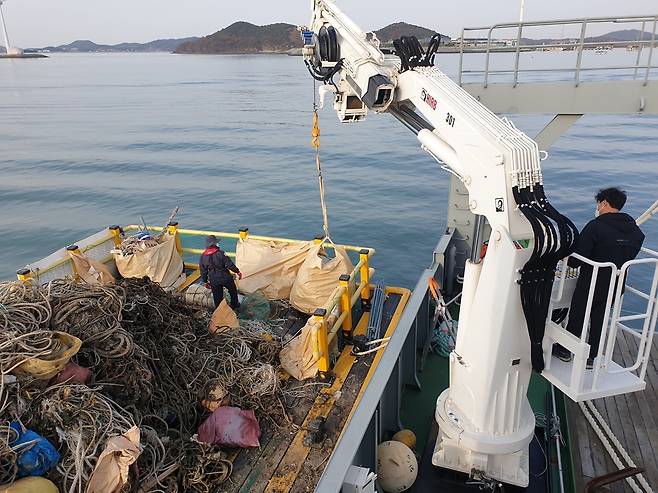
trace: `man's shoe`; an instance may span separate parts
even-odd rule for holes
[[[586,369],[591,370],[589,369],[593,369],[594,365],[594,361],[592,358],[588,358],[586,364]]]
[[[557,344],[553,346],[552,355],[565,362],[570,362],[572,359],[572,355],[568,350],[561,346]]]

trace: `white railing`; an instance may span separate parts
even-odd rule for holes
[[[577,87],[580,83],[582,74],[586,72],[613,71],[632,72],[632,79],[636,80],[641,79],[646,86],[650,78],[652,70],[658,67],[653,61],[654,49],[658,40],[658,15],[641,16],[585,18],[543,21],[503,23],[485,27],[464,28],[459,43],[459,51],[460,57],[458,79],[460,86],[464,81],[464,76],[482,78],[476,82],[481,81],[486,89],[490,81],[490,76],[510,75],[515,87],[519,83],[521,74],[547,72],[568,74]],[[522,52],[557,50],[576,54],[574,66],[562,68],[551,67],[539,68],[533,60],[531,68],[521,66]],[[607,66],[586,66],[583,62],[583,51],[588,50],[605,50],[623,47],[637,52],[635,62],[631,64],[611,64]],[[578,31],[577,35],[569,38],[547,40],[541,44],[528,40],[529,32],[531,28],[538,29],[573,29]],[[599,32],[608,27],[612,30],[639,28],[638,39],[630,41],[600,41],[593,31]],[[492,69],[491,55],[495,53],[514,53],[513,68],[505,69]],[[482,53],[486,53],[483,69],[468,70],[464,68],[464,55],[470,53]],[[646,50],[646,61],[642,61],[641,54]],[[477,37],[481,33],[486,37]]]
[[[551,320],[547,321],[544,349],[546,365],[543,375],[573,399],[577,401],[641,390],[643,387],[658,315],[658,252],[642,248],[643,257],[626,262],[619,270],[614,263],[606,262],[595,262],[576,254],[571,256],[592,268],[583,324],[578,335],[573,334]],[[592,371],[586,368],[591,346],[588,342],[590,317],[592,312],[597,281],[605,270],[610,274],[600,339]],[[564,260],[555,284],[549,315],[556,309],[568,307],[578,278],[573,269],[569,268]],[[615,362],[613,358],[619,329],[638,339],[637,353],[630,366],[623,366],[623,362]],[[650,281],[647,291],[628,285],[630,270],[648,266],[651,270]],[[637,296],[647,307],[643,312],[621,316],[626,295]],[[551,357],[553,343],[558,343],[573,354],[573,362],[565,363]],[[627,323],[642,321],[641,330],[630,328]]]

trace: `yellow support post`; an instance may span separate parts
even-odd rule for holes
[[[167,226],[167,233],[175,237],[176,247],[178,252],[181,257],[183,256],[183,252],[180,237],[178,233],[178,229],[179,223],[177,222],[170,222]]]
[[[82,255],[81,251],[77,245],[71,245],[67,247],[67,252],[68,252],[70,257],[71,257],[76,254],[78,255]],[[71,268],[76,280],[80,279],[79,278],[79,274],[76,269],[75,265],[76,264],[71,261]]]
[[[361,293],[362,306],[369,309],[370,305],[370,284],[369,277],[370,273],[369,268],[369,255],[370,253],[368,249],[363,249],[359,252],[361,264],[360,273],[360,282],[365,285]]]
[[[115,247],[120,247],[121,243],[122,243],[121,234],[121,230],[120,226],[116,225],[113,225],[108,228],[110,232],[112,235]]]
[[[25,268],[24,268],[17,271],[17,279],[20,281],[24,282],[28,282],[32,280],[32,273],[29,269]]]
[[[247,228],[243,228],[239,230],[239,234],[240,240],[244,240],[243,241],[247,239],[249,235],[249,229]]]
[[[317,334],[318,356],[319,356],[318,363],[318,369],[322,378],[326,377],[330,367],[330,357],[329,353],[327,329],[326,318],[327,313],[326,309],[318,308],[313,314],[315,321],[319,323],[320,327]]]
[[[342,325],[344,334],[346,338],[351,339],[353,330],[352,309],[351,304],[350,281],[350,275],[346,274],[340,276],[339,281],[342,290],[340,304],[341,302],[341,311],[346,314]]]

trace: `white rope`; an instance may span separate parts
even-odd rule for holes
[[[323,224],[324,240],[328,239],[331,241],[329,230],[328,212],[326,203],[324,182],[323,178],[320,155],[320,132],[318,120],[319,122],[316,87],[316,82],[314,79],[313,84],[313,125],[311,145],[316,149],[316,165],[317,169],[321,204],[323,219]]]
[[[384,337],[386,338],[377,339],[366,343],[367,346],[378,345],[375,347],[361,352],[352,350],[352,354],[356,356],[361,356],[376,352],[381,349],[386,348],[391,337]]]
[[[637,467],[634,462],[621,444],[591,401],[579,402],[580,408],[588,421],[608,452],[611,458],[619,470],[629,467]],[[637,493],[652,493],[653,490],[641,473],[633,477],[626,478],[627,482],[633,491]],[[626,463],[624,464],[610,442],[615,446],[622,456]],[[642,488],[635,482],[639,482]]]
[[[316,149],[316,162],[318,174],[319,188],[323,219],[323,231],[326,239],[330,239],[329,227],[328,214],[325,196],[325,191],[320,158],[320,151],[318,146]]]

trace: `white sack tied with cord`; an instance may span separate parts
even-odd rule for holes
[[[141,278],[146,277],[159,284],[164,288],[171,288],[179,283],[183,269],[183,261],[176,248],[175,236],[166,233],[157,245],[148,247],[129,255],[124,256],[120,250],[113,251],[116,265],[119,272],[124,278]]]
[[[318,372],[318,360],[313,353],[313,349],[318,333],[321,329],[321,322],[311,316],[298,335],[297,335],[282,348],[279,355],[280,357],[281,365],[286,372],[294,378],[301,381],[314,378]],[[333,313],[328,316],[326,323],[327,328],[332,328],[338,318],[336,313]]]
[[[247,238],[238,242],[236,250],[236,262],[242,272],[243,278],[237,282],[238,289],[245,294],[260,292],[269,300],[275,300],[288,299],[299,270],[305,260],[308,253],[315,244],[311,242],[288,243],[273,241],[260,241]]]
[[[308,252],[305,260],[299,270],[291,291],[290,300],[293,307],[304,313],[310,314],[327,303],[328,299],[339,283],[339,276],[352,273],[354,267],[344,247],[334,246],[335,257],[331,258],[326,254],[322,244],[315,244]]]

